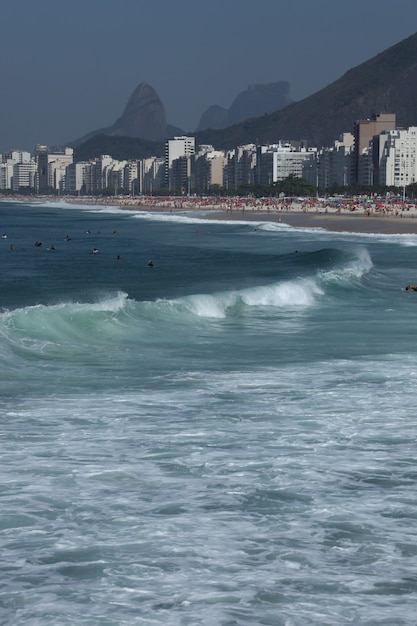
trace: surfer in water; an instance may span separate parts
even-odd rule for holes
[[[410,290],[413,291],[417,291],[417,285],[410,284],[405,287],[405,290],[410,291]]]
[[[150,259],[147,264],[148,267],[153,267],[153,265],[154,265],[152,260]]]

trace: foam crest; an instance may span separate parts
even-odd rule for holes
[[[304,307],[313,305],[315,301],[315,296],[323,293],[313,279],[299,279],[266,286],[253,288],[242,291],[241,296],[244,303],[249,306],[297,307]]]
[[[263,307],[280,308],[291,308],[308,307],[314,305],[316,296],[323,292],[313,279],[299,279],[298,280],[288,281],[263,286],[259,286],[228,292],[220,292],[212,295],[200,294],[189,296],[173,301],[178,309],[199,317],[224,319],[229,314],[238,314],[243,312],[245,308]]]
[[[157,222],[167,222],[187,224],[219,224],[223,225],[227,224],[231,225],[256,226],[260,226],[260,223],[254,222],[250,222],[243,220],[238,220],[216,219],[211,212],[207,218],[208,212],[201,212],[197,213],[194,211],[179,213],[179,212],[147,211],[142,209],[132,213],[132,217],[137,219],[154,221]]]
[[[274,222],[263,222],[259,223],[258,228],[260,230],[272,232],[277,232],[279,233],[283,231],[298,231],[299,229],[289,224],[282,222]]]
[[[235,304],[235,299],[232,294],[226,294],[210,295],[200,294],[184,298],[183,303],[186,308],[195,315],[199,317],[224,318],[228,309]]]
[[[341,282],[345,283],[354,282],[363,277],[366,273],[370,271],[373,266],[372,260],[368,251],[365,247],[358,247],[353,258],[342,266],[320,272],[320,279],[326,282]]]

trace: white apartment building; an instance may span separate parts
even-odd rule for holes
[[[165,160],[162,158],[154,157],[150,157],[146,159],[142,159],[139,163],[139,191],[140,193],[152,195],[152,194],[165,186]]]
[[[224,173],[224,184],[227,189],[244,185],[251,185],[255,183],[256,162],[257,150],[255,144],[246,144],[248,145],[239,146],[234,149],[227,152],[227,162]]]
[[[310,159],[312,150],[307,150],[303,148],[298,150],[288,143],[283,145],[281,143],[264,146],[258,146],[257,151],[256,174],[256,180],[258,184],[268,186],[274,183],[285,179],[291,176],[297,178],[303,178],[303,164]]]
[[[381,184],[403,188],[406,186],[417,182],[417,127],[413,126],[403,130],[393,130],[382,133],[379,137],[380,153],[378,178]]]
[[[104,168],[103,177],[106,181],[106,184],[104,188],[109,187],[113,188],[116,195],[117,194],[123,192],[125,189],[124,185],[125,179],[125,169],[128,162],[124,161],[112,160],[112,162]]]
[[[9,162],[14,163],[28,163],[32,160],[30,152],[18,150],[11,150],[1,155],[1,162],[5,163]]]
[[[13,188],[13,182],[14,166],[18,164],[34,164],[34,163],[29,152],[17,150],[11,150],[11,151],[0,154],[0,189],[4,190]],[[28,179],[23,173],[24,172],[24,168],[19,172],[17,169],[17,174],[20,178],[16,184],[25,183],[18,186],[27,187],[31,187],[35,185],[35,179],[31,178],[33,184],[29,184]]]
[[[89,185],[88,193],[93,193],[102,191],[108,187],[109,185],[108,175],[110,170],[110,167],[114,160],[110,155],[102,155],[94,160],[90,178]]]
[[[139,165],[137,161],[128,161],[125,166],[124,173],[123,188],[131,194],[133,195],[139,191]]]
[[[195,152],[195,137],[181,136],[179,137],[175,137],[167,141],[165,145],[165,184],[169,189],[173,189],[173,162],[183,157],[190,158]],[[178,175],[176,175],[175,179],[178,179]]]
[[[65,192],[65,187],[66,179],[65,181],[66,170],[67,164],[61,160],[57,160],[50,163],[48,169],[48,175],[50,183],[50,188],[61,193]]]
[[[37,170],[37,165],[33,160],[32,162],[19,163],[15,163],[13,167],[12,190],[18,192],[23,188],[36,188]]]
[[[90,170],[91,166],[90,162],[79,162],[70,164],[66,167],[65,182],[65,192],[71,195],[76,195],[81,193],[85,193],[86,189],[87,172]]]
[[[13,174],[13,170],[14,164],[10,163],[0,163],[0,189],[2,190],[11,189],[12,185]]]
[[[73,149],[67,147],[63,149],[51,149],[47,146],[40,145],[35,147],[35,157],[38,168],[38,188],[40,192],[51,190],[60,191],[63,184],[63,180],[65,175],[65,168],[73,162]]]

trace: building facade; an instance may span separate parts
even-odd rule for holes
[[[35,160],[37,164],[38,175],[37,184],[37,189],[39,193],[48,193],[52,191],[61,191],[65,174],[65,168],[73,162],[73,149],[68,147],[61,149],[50,148],[45,145],[39,145],[35,147]]]
[[[378,178],[381,183],[387,186],[391,186],[403,188],[417,181],[417,127],[413,126],[406,129],[398,130],[382,133],[379,139],[378,147],[380,148],[378,163]]]
[[[165,145],[165,185],[170,191],[178,190],[178,185],[179,167],[184,174],[184,164],[177,164],[174,169],[173,165],[174,161],[184,157],[189,160],[195,152],[195,137],[179,136],[167,141]],[[187,168],[191,173],[191,164]],[[189,182],[187,181],[186,187],[189,187]],[[182,183],[179,187],[183,187]],[[179,177],[182,178],[182,173]]]
[[[303,178],[303,164],[310,160],[312,150],[308,150],[304,148],[298,150],[289,143],[283,144],[279,143],[265,146],[258,146],[256,158],[256,183],[263,186],[268,186],[279,181],[285,180],[287,177]]]
[[[380,113],[367,120],[359,120],[355,122],[353,132],[354,140],[354,144],[351,163],[351,180],[352,184],[369,184],[368,147],[374,136],[378,135],[384,131],[396,129],[396,115],[391,113]],[[365,166],[362,162],[365,161]]]

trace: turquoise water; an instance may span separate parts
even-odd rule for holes
[[[417,604],[417,483],[415,393],[417,378],[416,324],[417,294],[403,291],[407,283],[416,281],[416,235],[360,235],[291,228],[281,223],[261,224],[206,220],[203,214],[152,214],[123,211],[114,208],[1,202],[0,206],[1,258],[0,309],[0,455],[0,623],[7,625],[279,625],[415,625]]]

